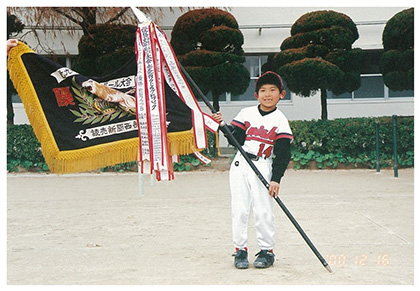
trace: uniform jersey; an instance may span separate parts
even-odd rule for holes
[[[231,122],[234,136],[239,138],[238,142],[243,145],[244,151],[260,158],[252,161],[266,181],[274,181],[279,182],[290,160],[290,143],[293,138],[291,130],[287,119],[280,110],[276,108],[270,112],[261,112],[258,106],[243,108]],[[230,176],[233,242],[236,249],[246,249],[248,242],[248,221],[251,207],[253,211],[258,246],[263,250],[272,250],[274,246],[274,215],[271,206],[274,201],[268,193],[266,186],[261,182],[255,173],[247,163],[242,154],[238,152],[233,161],[230,168]]]
[[[287,119],[281,111],[277,108],[271,113],[264,115],[261,114],[258,106],[253,106],[241,110],[236,117],[232,120],[231,124],[244,130],[246,135],[244,140],[243,149],[247,152],[262,158],[272,158],[274,145],[278,139],[285,138],[292,140],[293,136]]]

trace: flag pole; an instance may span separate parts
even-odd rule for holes
[[[328,272],[333,272],[327,262],[316,248],[304,231],[279,197],[274,197],[275,200],[286,215],[298,231],[308,245]],[[229,140],[233,142],[235,147],[237,147],[240,152],[259,179],[264,185],[268,190],[270,185],[263,176],[252,161],[251,161],[242,147],[233,135],[229,128],[224,121],[220,122],[220,127],[221,131],[229,137]],[[213,114],[217,112],[210,102],[202,92],[198,86],[185,70],[181,64],[179,64],[180,69],[188,81],[199,95],[199,96],[210,110]]]

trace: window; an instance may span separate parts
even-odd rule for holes
[[[340,99],[362,100],[365,99],[384,99],[391,98],[410,97],[414,97],[414,90],[395,91],[391,90],[384,84],[382,74],[361,74],[361,87],[351,93],[347,92],[337,96],[330,91],[327,91],[327,98],[335,100]]]
[[[364,98],[384,98],[385,96],[385,89],[382,77],[381,75],[368,75],[361,78],[361,86],[357,90],[353,92],[354,96],[355,99]]]
[[[398,91],[394,91],[389,89],[389,97],[392,98],[397,97],[395,98],[402,97],[414,97],[414,90],[408,90]]]

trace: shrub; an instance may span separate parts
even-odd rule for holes
[[[347,118],[331,120],[289,121],[295,138],[292,144],[292,159],[295,168],[306,168],[310,162],[315,162],[319,168],[336,168],[340,165],[348,165],[352,167],[376,168],[376,152],[375,123],[379,122],[379,130],[381,167],[391,167],[393,163],[393,130],[391,117],[382,117],[378,118]],[[7,127],[7,168],[9,172],[18,171],[19,167],[34,171],[49,171],[40,150],[40,145],[36,138],[30,125],[12,125]],[[397,144],[399,158],[398,162],[400,167],[414,167],[414,117],[398,117],[397,122]],[[189,170],[201,164],[193,155],[181,156],[180,162],[174,165],[174,169],[178,171]],[[101,171],[136,171],[135,162],[131,162],[105,168]],[[203,154],[211,158],[216,157],[215,142],[215,134],[208,133],[209,148],[204,150]]]
[[[20,167],[30,170],[48,171],[48,167],[46,164],[41,152],[40,144],[36,138],[31,126],[27,125],[7,125],[7,170],[10,172],[18,171]]]
[[[311,161],[317,161],[319,169],[325,167],[336,168],[339,164],[368,167],[373,168],[376,166],[376,155],[375,122],[379,122],[380,150],[380,154],[382,167],[389,167],[392,165],[393,139],[392,117],[382,117],[380,118],[349,118],[330,120],[290,121],[290,123],[295,139],[292,145],[292,159],[295,163],[295,168],[305,167]],[[401,117],[397,119],[397,134],[398,138],[397,143],[399,158],[399,165],[405,167],[414,165],[414,117]]]

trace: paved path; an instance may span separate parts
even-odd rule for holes
[[[15,285],[38,284],[97,284],[102,285],[153,284],[274,284],[299,285],[314,284],[372,284],[409,285],[414,283],[414,169],[399,170],[399,178],[394,178],[392,170],[383,170],[379,175],[372,170],[288,170],[282,182],[280,197],[329,263],[334,272],[330,274],[323,267],[278,206],[274,204],[276,219],[276,259],[274,267],[263,270],[252,268],[237,271],[233,266],[230,221],[230,201],[227,171],[200,171],[176,174],[175,181],[150,184],[148,179],[144,183],[145,195],[138,195],[138,174],[80,174],[76,175],[12,174],[7,175],[7,284]],[[251,262],[254,253],[258,253],[252,219],[249,230]]]

